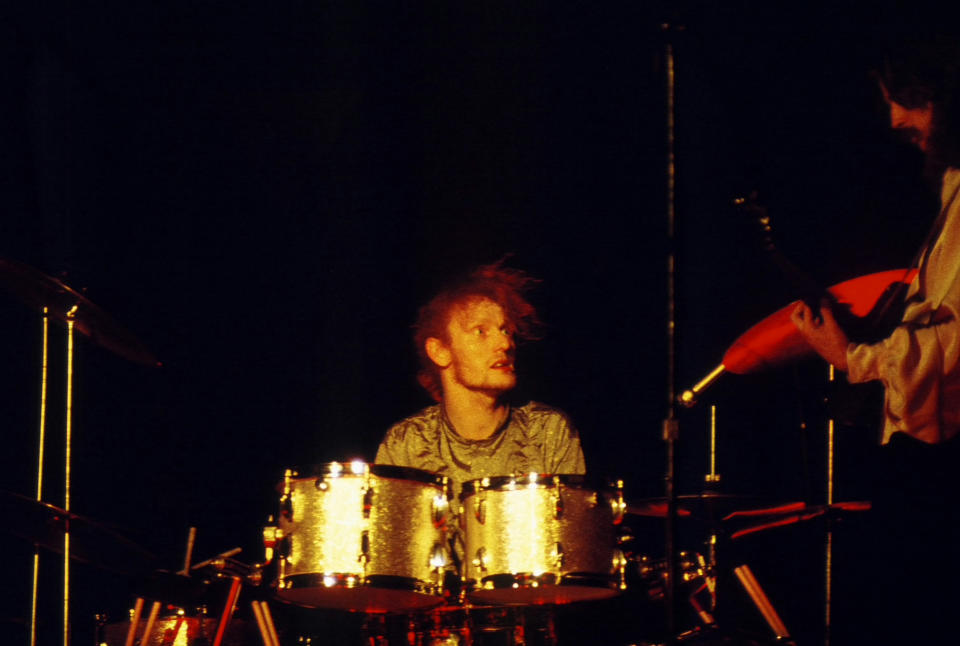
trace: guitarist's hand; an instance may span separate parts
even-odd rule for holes
[[[849,339],[838,324],[831,311],[829,303],[822,302],[818,318],[806,303],[800,301],[791,314],[791,319],[810,346],[825,360],[836,368],[846,372],[848,367],[846,356],[846,351],[849,344]]]

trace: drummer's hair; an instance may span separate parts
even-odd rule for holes
[[[478,267],[444,287],[427,303],[419,309],[417,320],[414,326],[414,339],[421,367],[416,378],[436,402],[442,401],[442,390],[438,368],[428,356],[425,348],[427,339],[433,337],[449,343],[448,327],[453,309],[479,299],[489,299],[502,307],[507,319],[513,326],[515,338],[520,342],[539,339],[541,323],[535,308],[526,298],[524,294],[541,281],[520,270],[504,267],[505,257],[496,262]]]

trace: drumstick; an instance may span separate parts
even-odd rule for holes
[[[279,646],[279,641],[269,608],[267,602],[263,601],[253,600],[252,606],[257,623],[260,631],[264,646]]]
[[[144,602],[143,598],[137,597],[135,604],[134,611],[130,626],[126,637],[125,646],[133,646],[136,632],[142,612]]]
[[[263,642],[264,646],[273,646],[269,634],[268,634],[262,610],[257,600],[253,600],[251,604],[254,614]]]
[[[265,601],[261,601],[261,608],[267,625],[268,631],[271,641],[271,646],[280,646],[277,632],[268,603]]]
[[[162,604],[158,601],[155,601],[152,605],[144,632],[141,638],[141,644],[146,644],[152,631]]]

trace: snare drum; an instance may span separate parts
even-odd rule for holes
[[[568,475],[540,475],[533,473],[522,476],[502,476],[470,481],[463,485],[460,519],[465,548],[463,577],[468,597],[478,603],[522,604],[529,603],[562,603],[611,597],[623,588],[625,558],[616,545],[613,526],[622,519],[624,505],[621,487],[588,488],[584,476]]]
[[[378,612],[397,611],[431,607],[442,602],[442,576],[449,559],[446,540],[448,509],[447,479],[416,469],[354,462],[326,464],[306,476],[289,469],[284,478],[277,527],[265,530],[265,541],[276,546],[278,560],[277,597],[302,606]]]

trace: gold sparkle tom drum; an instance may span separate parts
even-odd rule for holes
[[[314,469],[308,475],[289,469],[284,476],[277,527],[265,529],[267,547],[275,546],[278,565],[276,596],[283,600],[302,606],[377,612],[398,611],[432,607],[441,603],[443,571],[448,561],[446,529],[449,508],[447,479],[421,470],[354,461],[350,463],[330,463]]]
[[[465,549],[462,574],[468,597],[478,603],[513,604],[565,603],[611,597],[623,588],[625,559],[616,544],[614,529],[623,517],[624,506],[621,483],[611,487],[591,488],[583,475],[540,475],[532,473],[521,476],[501,476],[469,481],[462,487],[460,520]]]

